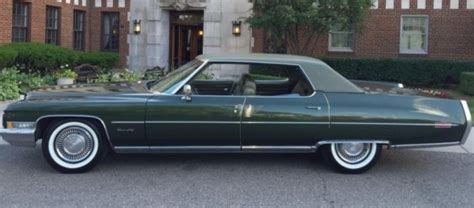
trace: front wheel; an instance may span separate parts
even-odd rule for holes
[[[43,154],[48,163],[57,170],[63,173],[81,173],[86,172],[93,168],[105,155],[106,149],[105,143],[101,137],[99,129],[92,123],[86,120],[63,120],[61,121],[57,121],[50,125],[43,140],[42,145]]]
[[[378,160],[381,154],[382,148],[380,144],[374,143],[350,142],[345,143],[334,143],[327,145],[322,146],[322,154],[327,163],[341,173],[356,174],[362,173],[368,170],[374,166]]]

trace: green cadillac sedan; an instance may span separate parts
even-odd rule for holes
[[[38,140],[42,140],[42,147],[45,160],[55,169],[64,173],[81,173],[92,169],[110,151],[126,154],[139,153],[320,153],[335,170],[345,173],[361,173],[371,168],[377,161],[383,149],[412,148],[460,145],[465,142],[471,128],[471,116],[465,101],[401,95],[366,91],[354,82],[348,80],[319,60],[300,56],[260,54],[225,54],[221,55],[204,55],[174,71],[161,79],[146,82],[99,85],[75,85],[45,89],[29,92],[24,99],[8,106],[4,114],[3,123],[4,129],[0,129],[0,135],[12,145],[34,147]]]

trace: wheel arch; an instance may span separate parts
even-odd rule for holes
[[[100,134],[107,139],[106,140],[106,141],[112,151],[114,149],[108,131],[107,127],[105,123],[101,118],[97,116],[87,115],[45,115],[40,117],[36,120],[36,124],[35,139],[37,141],[41,139],[42,139],[43,135],[44,134],[47,127],[53,122],[58,120],[71,119],[83,119],[93,123],[101,131]]]

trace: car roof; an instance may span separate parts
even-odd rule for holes
[[[279,54],[275,54],[253,53],[226,53],[222,54],[211,54],[201,55],[196,58],[201,60],[205,60],[213,62],[226,61],[243,61],[260,62],[283,63],[287,63],[298,64],[302,62],[306,62],[324,64],[321,60],[309,57],[293,55]]]

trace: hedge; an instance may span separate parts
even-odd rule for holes
[[[68,49],[53,45],[41,43],[14,43],[0,46],[0,51],[15,51],[17,54],[13,62],[6,62],[5,66],[19,65],[22,70],[30,72],[39,72],[43,74],[48,73],[49,71],[57,69],[61,66],[66,64],[72,66],[83,64],[88,64],[97,65],[103,68],[112,68],[118,63],[119,59],[118,54],[105,53],[99,52],[81,52]]]
[[[10,48],[2,47],[0,47],[0,68],[6,67],[7,66],[11,66],[15,61],[18,55],[18,52]]]
[[[398,82],[411,86],[417,86],[442,87],[452,85],[458,85],[460,82],[460,76],[462,72],[474,72],[474,61],[435,60],[421,59],[361,59],[323,58],[322,60],[346,77],[350,79]]]
[[[461,79],[460,88],[464,93],[470,95],[474,95],[474,72],[463,72],[461,75]]]

